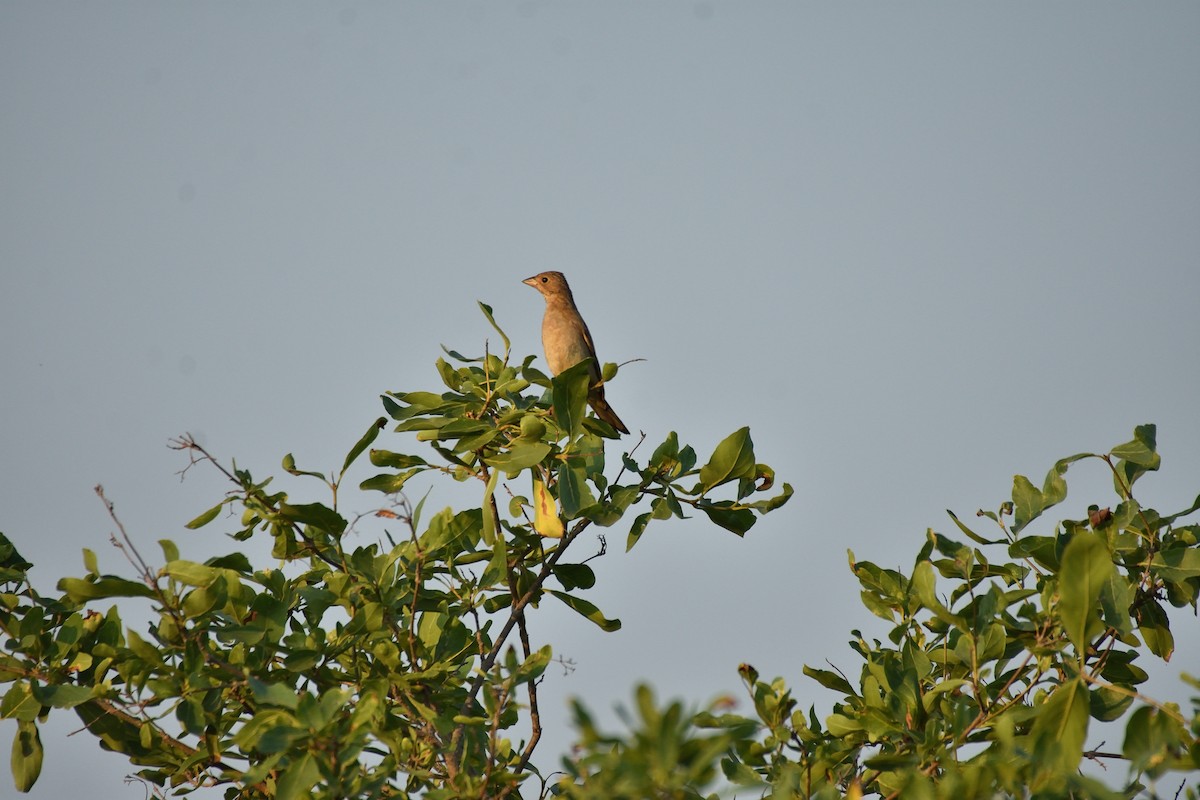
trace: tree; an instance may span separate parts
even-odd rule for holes
[[[842,696],[822,722],[814,710],[801,711],[783,679],[765,682],[749,664],[739,668],[757,714],[754,719],[710,709],[688,716],[676,704],[660,710],[645,687],[639,690],[634,731],[617,735],[599,732],[584,708],[575,708],[583,749],[560,788],[570,798],[693,797],[716,782],[710,767],[719,760],[725,782],[749,789],[750,796],[824,798],[875,796],[890,798],[1060,797],[1095,798],[1157,797],[1156,783],[1172,772],[1200,772],[1200,697],[1193,698],[1190,713],[1141,693],[1148,674],[1136,662],[1148,657],[1169,659],[1174,649],[1169,608],[1189,608],[1195,617],[1200,581],[1200,525],[1175,524],[1200,508],[1200,497],[1183,511],[1165,515],[1139,504],[1132,490],[1138,478],[1160,466],[1154,425],[1142,425],[1131,440],[1105,453],[1084,453],[1062,459],[1051,468],[1040,489],[1024,476],[1015,477],[1010,501],[977,515],[995,526],[990,536],[982,535],[948,511],[955,529],[973,545],[930,531],[908,574],[849,557],[865,608],[892,626],[885,643],[853,631],[851,645],[863,666],[854,680],[837,671],[804,667],[804,673]],[[1030,534],[1030,524],[1067,496],[1067,468],[1079,461],[1099,462],[1113,477],[1115,508],[1090,507],[1085,519],[1063,519],[1049,535]],[[1079,770],[1083,761],[1126,763],[1129,776],[1115,789]],[[1108,749],[1088,746],[1088,734],[1096,723],[1125,723],[1121,745]],[[1184,674],[1189,685],[1200,690],[1200,680]]]
[[[18,790],[31,788],[43,765],[38,725],[52,709],[73,709],[104,748],[123,753],[157,792],[226,785],[228,798],[507,797],[534,775],[530,760],[541,736],[536,687],[553,654],[549,646],[533,651],[527,629],[538,602],[561,602],[606,631],[620,628],[582,595],[596,580],[578,543],[586,529],[613,526],[644,505],[629,527],[627,546],[632,548],[651,523],[694,510],[738,535],[789,499],[791,487],[765,499],[753,499],[772,489],[774,472],[756,461],[748,428],[729,435],[704,464],[672,432],[643,463],[634,459],[641,441],[610,466],[603,443],[616,434],[607,424],[587,416],[588,362],[551,379],[531,366],[533,357],[511,364],[508,339],[497,325],[506,352],[471,359],[452,351],[436,365],[446,391],[391,393],[382,401],[398,432],[415,432],[422,454],[370,449],[388,423],[381,417],[350,450],[336,476],[300,469],[289,454],[282,469],[315,482],[322,497],[294,499],[244,470],[223,465],[188,435],[173,445],[225,474],[233,487],[226,498],[188,524],[189,529],[213,524],[227,508],[240,513],[234,541],[269,535],[281,567],[256,567],[239,551],[198,563],[182,558],[176,543],[161,541],[163,566],[152,566],[113,516],[136,577],[99,574],[94,553],[84,551],[86,575],[59,580],[60,597],[41,596],[28,581],[29,562],[0,534],[0,628],[6,636],[0,681],[11,684],[0,703],[0,717],[17,721],[11,768]],[[397,525],[373,544],[346,537],[354,525],[338,504],[347,470],[365,454],[379,472],[359,485],[390,500],[376,515]],[[425,472],[481,486],[479,507],[430,513],[402,495],[407,482]],[[156,622],[141,633],[124,626],[116,601],[148,601]],[[604,379],[613,380],[617,367],[605,364]]]
[[[635,457],[641,442],[609,465],[605,445],[615,432],[586,414],[587,364],[549,380],[526,360],[512,365],[506,336],[504,356],[438,359],[444,392],[389,393],[383,404],[397,431],[415,433],[421,454],[371,449],[388,423],[383,417],[353,446],[334,476],[299,469],[289,455],[282,468],[319,486],[321,499],[295,499],[216,459],[188,436],[174,445],[225,474],[234,489],[188,527],[213,524],[227,508],[241,511],[234,540],[268,535],[281,568],[256,567],[239,551],[195,564],[164,540],[162,567],[151,567],[121,530],[137,578],[98,574],[95,556],[85,551],[86,577],[61,579],[57,598],[39,595],[28,583],[29,564],[0,536],[0,627],[6,638],[0,680],[12,684],[0,702],[0,717],[17,721],[12,761],[17,788],[32,786],[42,766],[38,724],[51,709],[72,708],[104,747],[125,754],[157,792],[223,784],[229,797],[620,798],[772,797],[1127,797],[1149,792],[1170,772],[1200,771],[1200,712],[1147,697],[1139,659],[1171,657],[1171,609],[1195,609],[1200,588],[1200,526],[1180,524],[1200,503],[1170,515],[1140,506],[1133,494],[1137,480],[1160,465],[1153,426],[1139,426],[1130,443],[1057,461],[1039,488],[1020,475],[997,512],[978,512],[994,530],[985,536],[951,514],[954,538],[930,530],[908,574],[850,558],[865,608],[891,626],[885,642],[852,633],[859,675],[804,667],[804,673],[841,696],[827,715],[800,708],[783,678],[765,682],[749,664],[740,668],[755,715],[659,703],[647,687],[637,688],[628,732],[602,732],[582,703],[573,709],[580,743],[557,777],[540,775],[530,761],[542,733],[536,691],[553,653],[530,648],[529,628],[538,602],[561,602],[607,631],[620,627],[581,595],[596,583],[580,535],[630,518],[626,546],[633,548],[651,522],[696,511],[739,536],[792,495],[787,483],[773,496],[774,471],[757,462],[747,428],[730,434],[704,463],[672,433],[643,463]],[[1036,533],[1033,523],[1067,496],[1067,469],[1079,462],[1098,464],[1112,474],[1116,503]],[[338,506],[348,468],[364,456],[380,471],[360,484],[389,500],[375,515],[394,525],[375,542],[352,547],[346,534],[361,524]],[[480,486],[478,507],[429,513],[403,495],[406,483],[424,473]],[[124,627],[113,600],[150,602],[157,621],[142,633]],[[1129,775],[1115,789],[1079,769],[1084,762],[1127,762]],[[1125,726],[1120,747],[1088,746],[1099,723]]]

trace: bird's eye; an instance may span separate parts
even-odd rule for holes
[[[548,277],[544,276],[541,278],[541,282],[543,283],[547,283],[548,281]]]

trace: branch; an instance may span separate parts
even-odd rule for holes
[[[111,538],[113,543],[127,558],[145,583],[152,588],[158,589],[156,577],[136,548],[123,525],[115,513],[115,506],[105,495],[102,485],[98,484],[93,489],[104,504],[107,512],[112,520],[119,530],[124,543],[117,541],[115,534]]]
[[[469,715],[472,706],[490,670],[498,657],[514,627],[523,616],[524,609],[532,601],[551,574],[554,567],[567,548],[592,522],[587,519],[581,519],[574,528],[565,534],[560,544],[548,557],[527,592],[515,603],[509,616],[488,653],[481,661],[479,668],[468,689],[467,696],[459,708],[459,715],[465,717]],[[448,759],[450,769],[456,772],[462,755],[462,737],[467,723],[460,723],[453,732]],[[497,531],[497,535],[502,535],[502,531]]]
[[[1135,699],[1155,708],[1162,713],[1172,718],[1186,728],[1190,724],[1178,711],[1174,710],[1167,705],[1131,689],[1104,681],[1091,675],[1085,671],[1079,673],[1085,682],[1098,687],[1108,689],[1115,692]]]

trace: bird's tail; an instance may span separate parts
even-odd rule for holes
[[[588,397],[588,402],[599,418],[623,434],[628,434],[629,431],[605,399],[602,387],[598,386],[593,388]]]

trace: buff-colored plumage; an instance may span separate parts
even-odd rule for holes
[[[550,271],[539,274],[522,281],[539,291],[547,301],[542,327],[542,338],[546,359],[552,373],[556,375],[585,359],[592,359],[590,368],[591,386],[587,401],[598,417],[622,433],[630,433],[606,401],[593,341],[587,326],[575,305],[569,285],[561,272]]]

